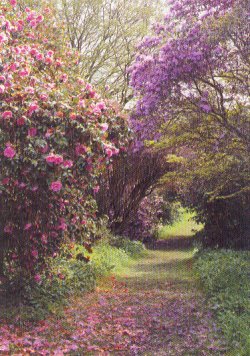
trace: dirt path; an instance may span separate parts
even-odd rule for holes
[[[73,301],[63,316],[56,316],[40,323],[35,327],[28,326],[21,331],[0,328],[0,343],[3,354],[10,354],[6,351],[11,349],[13,355],[108,355],[172,355],[176,356],[201,355],[220,355],[225,354],[219,340],[213,334],[216,330],[211,319],[210,313],[206,310],[204,299],[195,287],[194,278],[192,274],[192,253],[187,251],[149,251],[146,257],[134,262],[123,271],[110,277],[95,292]],[[4,353],[4,344],[7,349]]]

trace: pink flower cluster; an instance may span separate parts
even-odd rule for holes
[[[59,181],[56,181],[52,182],[50,186],[50,190],[54,191],[55,192],[59,192],[62,188],[62,183]]]
[[[52,153],[50,154],[45,158],[47,163],[58,165],[62,163],[63,163],[63,158],[62,156],[57,154]]]

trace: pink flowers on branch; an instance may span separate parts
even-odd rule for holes
[[[126,145],[127,133],[124,118],[120,117],[116,107],[99,96],[92,86],[77,76],[77,61],[78,53],[69,50],[64,38],[61,24],[54,27],[55,19],[52,10],[46,9],[37,12],[27,8],[21,12],[15,0],[9,0],[0,5],[0,28],[5,30],[0,30],[0,60],[1,64],[0,83],[1,106],[0,111],[0,127],[2,135],[0,146],[0,182],[5,188],[0,195],[0,218],[2,224],[0,234],[0,249],[3,250],[9,276],[21,268],[36,276],[35,280],[39,282],[39,270],[43,265],[45,256],[53,254],[59,247],[65,233],[74,239],[87,239],[91,234],[90,227],[95,224],[82,224],[82,220],[94,221],[96,213],[94,198],[89,198],[89,192],[97,193],[99,173],[104,170],[111,156],[118,153],[120,148]],[[12,255],[17,256],[13,262]]]
[[[4,150],[4,155],[6,158],[13,159],[15,157],[16,153],[16,152],[11,146],[7,146]]]
[[[55,181],[51,183],[50,188],[51,190],[55,192],[59,192],[62,188],[62,183],[59,181]]]
[[[49,163],[53,164],[58,165],[62,163],[63,163],[63,157],[60,155],[55,154],[51,153],[52,154],[49,154],[46,158],[47,163]]]

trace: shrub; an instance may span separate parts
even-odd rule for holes
[[[145,252],[145,247],[141,241],[132,241],[127,238],[118,236],[119,237],[116,236],[112,238],[110,242],[111,245],[123,250],[130,256],[133,257],[137,257],[141,255]]]
[[[195,266],[210,301],[211,305],[217,316],[219,324],[224,334],[231,345],[237,349],[239,355],[248,355],[250,350],[250,302],[249,298],[250,288],[250,252],[237,252],[229,250],[223,250],[221,251],[212,251],[201,253],[197,259]]]
[[[86,292],[92,291],[95,287],[98,279],[107,275],[113,270],[123,266],[128,263],[130,257],[124,250],[110,245],[106,243],[101,242],[92,249],[77,244],[63,245],[59,254],[52,258],[47,259],[48,268],[41,273],[23,280],[20,282],[20,278],[13,278],[8,285],[9,289],[6,291],[7,297],[11,294],[13,287],[16,291],[21,286],[17,299],[12,299],[6,305],[6,310],[1,311],[1,316],[17,320],[38,320],[44,318],[49,313],[57,313],[59,316],[63,306],[70,302],[70,296],[79,296]]]
[[[140,240],[145,243],[149,243],[158,239],[158,231],[161,224],[166,223],[170,223],[174,218],[176,213],[175,212],[176,209],[174,204],[167,202],[161,191],[155,191],[144,198],[141,202],[137,210],[134,215],[131,219],[127,224],[122,234],[123,235],[132,240]]]
[[[93,253],[91,257],[91,259],[95,273],[97,277],[101,277],[106,275],[110,273],[114,268],[118,268],[127,263],[129,259],[129,257],[127,253],[122,249],[112,246],[104,242],[102,242],[95,247]]]
[[[55,253],[67,234],[71,239],[91,239],[96,211],[96,204],[93,196],[98,189],[97,180],[99,173],[103,171],[110,161],[111,157],[118,154],[123,135],[126,131],[126,120],[117,117],[119,110],[108,101],[103,101],[90,84],[78,77],[78,54],[65,43],[61,26],[57,25],[52,12],[47,8],[38,13],[27,8],[23,10],[13,2],[2,1],[0,7],[0,96],[1,102],[0,117],[0,277],[4,273],[6,277],[23,274],[25,278],[36,273],[45,267],[45,257]]]

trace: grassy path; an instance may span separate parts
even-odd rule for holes
[[[47,320],[40,322],[35,326],[31,324],[23,325],[22,329],[8,328],[0,330],[0,345],[4,351],[4,345],[13,351],[0,354],[27,355],[113,355],[117,356],[136,355],[154,356],[169,355],[178,356],[199,355],[223,355],[221,343],[213,335],[214,328],[209,311],[205,308],[204,299],[195,286],[194,277],[192,273],[192,253],[188,251],[148,251],[147,255],[132,263],[124,269],[107,278],[94,292],[80,298],[73,299],[63,315],[56,315]],[[13,340],[13,344],[7,344],[8,340]]]

